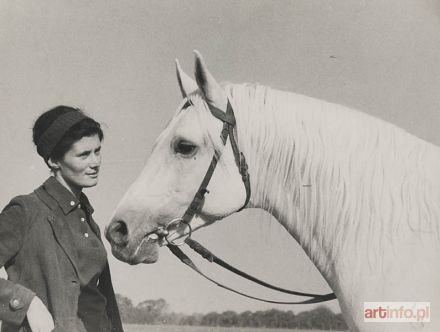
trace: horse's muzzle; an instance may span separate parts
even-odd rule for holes
[[[138,236],[134,236],[134,234],[129,235],[127,224],[122,220],[113,220],[107,227],[104,234],[111,245],[113,255],[118,259],[122,261],[133,265],[141,263],[155,263],[158,259],[158,251],[159,245],[158,241],[159,237],[156,235],[156,231],[146,234],[138,234]]]

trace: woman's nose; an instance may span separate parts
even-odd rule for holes
[[[100,167],[101,161],[101,157],[98,155],[93,155],[90,157],[89,164],[91,168],[96,168]]]

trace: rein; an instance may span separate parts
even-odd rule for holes
[[[335,293],[323,294],[317,294],[294,291],[275,286],[254,277],[232,266],[223,260],[219,258],[199,243],[191,238],[192,231],[190,226],[190,222],[196,213],[200,210],[204,200],[205,194],[208,193],[207,187],[217,165],[219,156],[214,154],[209,167],[192,201],[182,217],[171,221],[165,228],[159,228],[156,233],[159,237],[165,238],[168,247],[173,254],[183,263],[188,266],[196,272],[215,284],[220,287],[248,298],[269,303],[280,304],[309,304],[323,302],[336,299]],[[287,294],[311,298],[303,301],[287,302],[274,301],[252,296],[233,289],[218,282],[203,273],[179,247],[185,242],[192,249],[204,258],[244,278],[267,288]],[[225,146],[229,135],[234,158],[246,190],[246,198],[244,204],[237,212],[246,207],[250,199],[251,194],[249,173],[245,157],[239,150],[234,134],[234,129],[236,122],[232,107],[228,99],[226,112],[208,104],[210,110],[213,116],[223,122],[223,127],[221,133],[222,144]],[[189,232],[183,243],[176,244],[174,241],[168,241],[167,237],[169,233],[168,228],[174,226],[181,222],[188,227]],[[185,105],[191,104],[188,100]]]
[[[228,270],[237,275],[267,288],[288,294],[304,297],[311,297],[311,299],[300,301],[279,301],[269,300],[249,295],[245,293],[236,290],[220,283],[211,278],[202,272],[184,252],[176,245],[168,244],[168,247],[173,254],[183,263],[188,266],[196,272],[218,286],[232,292],[248,298],[268,303],[279,304],[286,304],[290,305],[297,304],[312,304],[336,299],[335,293],[323,294],[325,295],[300,292],[286,289],[272,285],[248,274],[234,267],[218,257],[204,247],[196,241],[188,237],[184,242],[192,249],[210,262],[212,262]]]

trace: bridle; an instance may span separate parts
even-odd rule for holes
[[[246,198],[242,207],[236,212],[240,211],[246,207],[250,199],[251,194],[250,183],[250,179],[248,171],[248,167],[244,155],[239,151],[237,143],[235,139],[234,128],[236,125],[236,121],[232,107],[228,99],[226,112],[223,111],[213,106],[208,104],[211,114],[218,119],[223,122],[223,127],[220,135],[223,145],[225,145],[229,136],[235,161],[242,179],[246,192]],[[204,177],[192,201],[181,219],[184,223],[189,224],[193,217],[199,210],[204,200],[204,195],[208,192],[207,187],[211,179],[217,165],[219,157],[215,154],[214,155]],[[188,100],[187,103],[191,103]]]
[[[228,99],[227,104],[226,113],[216,107],[209,104],[208,105],[212,115],[223,122],[223,126],[220,137],[223,145],[226,145],[228,137],[230,138],[232,150],[234,155],[234,159],[242,179],[246,192],[246,198],[241,208],[235,212],[238,212],[244,209],[249,202],[251,194],[250,179],[247,162],[243,153],[239,151],[236,139],[235,140],[234,129],[236,125],[236,121],[232,107]],[[165,233],[169,233],[169,228],[179,223],[183,223],[189,230],[189,238],[192,231],[190,225],[190,223],[196,213],[200,211],[203,204],[206,193],[209,193],[207,187],[211,179],[217,165],[219,159],[218,155],[214,153],[211,162],[199,187],[191,202],[182,217],[171,220],[165,227],[158,227],[155,233],[163,238]],[[183,110],[192,105],[191,101],[187,99],[181,109]],[[165,237],[168,245],[180,245],[185,244],[182,242],[178,243],[170,241]]]
[[[249,298],[269,303],[282,304],[306,304],[317,303],[331,300],[336,298],[335,293],[323,294],[319,294],[307,293],[289,290],[274,286],[250,275],[230,265],[216,256],[196,241],[191,238],[192,231],[190,223],[195,214],[199,212],[204,202],[205,194],[209,192],[207,188],[218,162],[219,157],[215,153],[206,173],[192,201],[181,218],[173,219],[164,227],[158,227],[155,233],[159,238],[165,239],[166,244],[173,254],[177,257],[185,264],[204,277],[220,287]],[[192,249],[210,262],[213,262],[244,278],[271,289],[288,294],[306,297],[310,297],[310,299],[304,301],[286,302],[275,301],[259,298],[243,293],[217,282],[203,273],[179,247],[185,243]],[[235,161],[242,179],[246,192],[246,198],[242,207],[235,212],[241,211],[248,205],[251,193],[250,180],[247,163],[244,154],[239,150],[234,133],[236,121],[232,107],[228,99],[226,111],[225,112],[207,103],[212,115],[223,122],[223,127],[220,135],[223,145],[226,145],[229,136]],[[169,239],[168,237],[173,227],[177,227],[182,224],[188,231],[185,238],[180,243]],[[188,99],[181,109],[184,109],[192,104]]]

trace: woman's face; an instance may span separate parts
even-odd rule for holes
[[[74,191],[87,187],[94,187],[98,182],[98,178],[101,161],[101,157],[100,153],[101,147],[101,142],[98,135],[84,137],[74,143],[70,149],[65,154],[61,160],[53,162],[55,166],[55,177],[60,181],[66,184]]]

